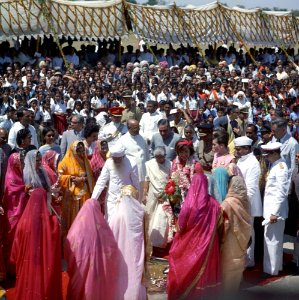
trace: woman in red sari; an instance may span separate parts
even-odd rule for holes
[[[3,204],[4,212],[4,242],[3,240],[4,249],[3,253],[5,262],[6,262],[7,272],[12,275],[16,274],[15,273],[15,266],[10,260],[11,249],[15,234],[16,228],[26,206],[29,197],[26,192],[30,189],[30,185],[26,187],[23,178],[23,161],[21,157],[20,153],[12,153],[8,160],[8,166],[6,174],[4,189]]]
[[[196,174],[193,177],[189,190],[182,207],[178,220],[178,231],[174,239],[169,255],[169,271],[167,285],[168,299],[197,299],[207,295],[211,296],[213,292],[217,292],[220,286],[220,258],[219,241],[218,224],[220,224],[222,214],[220,206],[217,201],[208,194],[208,184],[207,177],[203,174]]]
[[[16,232],[12,250],[11,258],[16,264],[17,277],[16,281],[15,298],[25,300],[40,300],[45,299],[58,300],[62,299],[61,266],[61,256],[60,227],[56,215],[49,211],[47,204],[47,191],[41,187],[34,189],[31,193],[30,198],[23,214],[19,222]]]

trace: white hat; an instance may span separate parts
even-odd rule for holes
[[[30,105],[33,101],[37,101],[37,104],[39,102],[37,98],[34,97],[34,98],[29,99],[28,101],[28,105]]]
[[[243,137],[239,137],[234,140],[234,143],[235,147],[250,146],[252,145],[253,140],[249,138],[246,136],[241,136]]]
[[[279,142],[270,142],[265,145],[263,145],[261,146],[262,150],[267,151],[272,151],[280,149],[280,148],[282,144]]]
[[[114,145],[109,148],[109,150],[112,158],[113,157],[121,157],[125,156],[125,148],[121,145],[117,144],[119,145]]]

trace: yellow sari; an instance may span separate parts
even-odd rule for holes
[[[83,159],[78,156],[76,151],[79,143],[84,144],[79,141],[75,141],[70,147],[67,152],[63,159],[58,166],[59,184],[63,193],[62,210],[62,231],[64,236],[69,229],[72,223],[80,209],[86,200],[90,198],[94,187],[94,180],[89,162],[86,156]],[[80,177],[86,176],[87,180],[86,182],[81,182],[76,184],[71,181],[71,176]]]

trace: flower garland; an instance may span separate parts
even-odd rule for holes
[[[181,204],[184,202],[184,199],[190,186],[190,183],[195,171],[195,165],[196,161],[192,158],[188,160],[184,166],[181,164],[178,157],[176,157],[176,158],[173,162],[173,171],[171,175],[171,178],[176,182],[177,182],[181,192],[182,201]]]

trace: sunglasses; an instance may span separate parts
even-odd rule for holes
[[[53,134],[49,134],[51,135],[45,135],[48,137],[54,137],[56,135]]]

